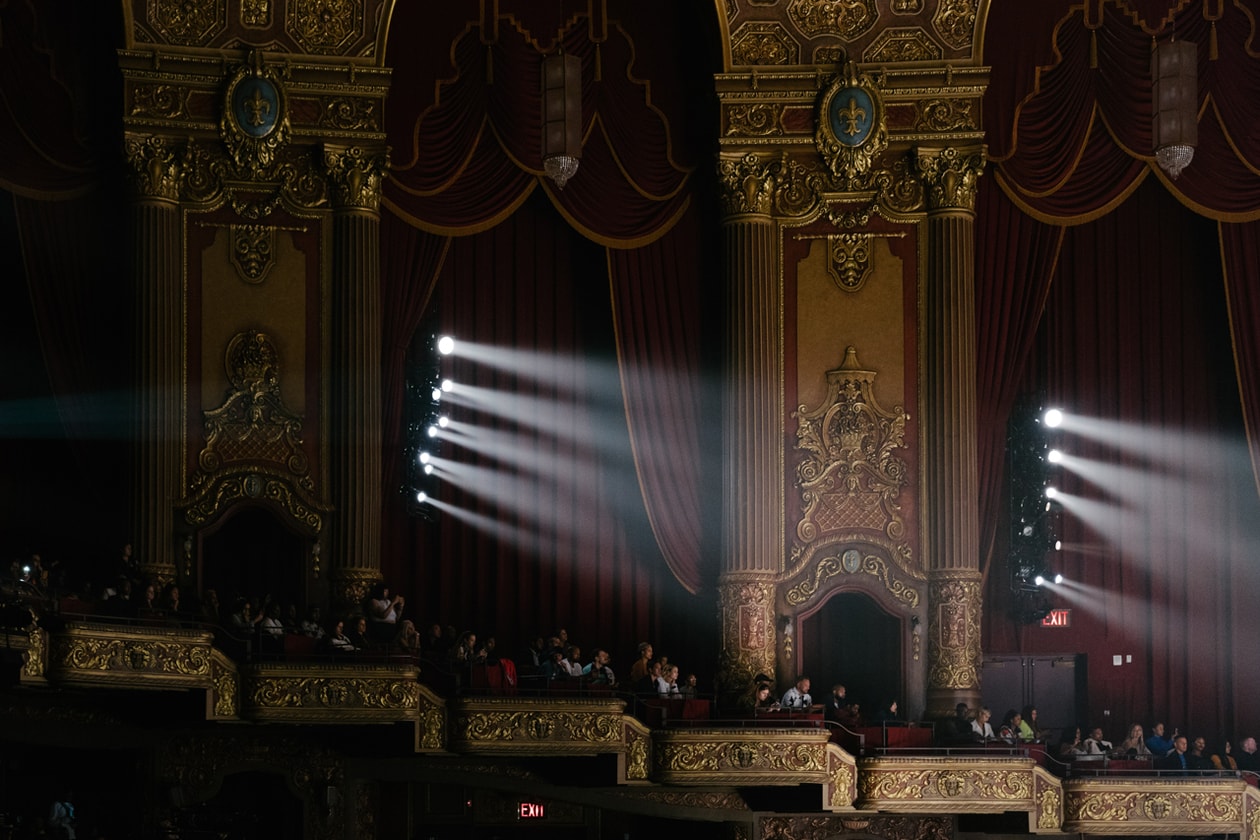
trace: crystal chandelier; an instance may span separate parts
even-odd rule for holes
[[[579,57],[557,53],[544,58],[542,74],[543,126],[542,149],[544,173],[561,189],[577,171],[581,154],[581,62]]]
[[[1175,179],[1192,160],[1197,139],[1197,48],[1194,43],[1171,40],[1155,47],[1151,57],[1153,114],[1152,135],[1157,164]]]

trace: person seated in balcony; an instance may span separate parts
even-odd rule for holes
[[[262,635],[274,639],[282,639],[286,632],[282,618],[282,608],[278,602],[273,601],[267,604],[262,621],[259,624],[259,630]]]
[[[795,684],[786,691],[780,700],[780,704],[783,709],[808,711],[813,708],[812,698],[809,692],[811,685],[810,679],[804,675],[798,675]]]
[[[573,645],[569,645],[565,650],[561,660],[561,665],[568,671],[568,676],[580,678],[583,673],[583,666],[581,662],[581,657],[582,653],[580,647]]]
[[[860,703],[856,698],[848,697],[846,704],[837,717],[836,721],[849,730],[854,730],[865,725],[865,722],[862,716]]]
[[[1014,746],[1019,742],[1019,738],[1020,724],[1022,720],[1022,715],[1014,709],[1010,709],[1004,716],[1000,729],[998,731],[998,740]]]
[[[1113,752],[1114,748],[1112,742],[1104,739],[1102,727],[1096,727],[1091,730],[1091,734],[1083,741],[1083,746],[1087,755],[1107,755]]]
[[[1198,770],[1210,770],[1215,769],[1210,757],[1207,753],[1207,749],[1206,738],[1202,736],[1196,736],[1190,744],[1189,750],[1187,754],[1189,758],[1191,769]]]
[[[978,739],[973,730],[972,724],[973,720],[967,704],[963,702],[956,703],[955,713],[938,732],[942,732],[941,736],[946,743],[955,744],[975,743]]]
[[[173,581],[164,585],[158,604],[158,609],[167,616],[176,617],[181,613],[180,589]]]
[[[429,625],[422,642],[422,648],[427,656],[439,661],[447,657],[449,649],[450,640],[444,636],[442,626],[436,622]]]
[[[393,648],[399,653],[406,656],[418,657],[421,652],[421,637],[415,625],[412,621],[405,619],[401,622],[398,634],[393,642]]]
[[[253,635],[263,618],[262,613],[254,614],[251,601],[247,598],[242,597],[237,599],[234,603],[232,612],[228,620],[228,628],[238,637],[247,638]]]
[[[653,660],[647,667],[647,671],[644,677],[632,684],[632,689],[634,693],[643,697],[650,697],[658,695],[657,680],[662,676],[662,666],[659,660]]]
[[[325,639],[328,650],[334,654],[355,653],[356,649],[352,641],[345,631],[345,621],[341,619],[336,619],[329,626]]]
[[[151,582],[146,584],[139,594],[138,598],[133,598],[136,614],[141,617],[152,616],[156,615],[159,610],[159,606],[155,584]]]
[[[201,622],[212,625],[218,625],[222,623],[221,607],[217,593],[214,588],[207,588],[202,595],[198,612],[198,617]]]
[[[1165,724],[1161,722],[1156,722],[1151,729],[1152,734],[1147,738],[1146,742],[1151,754],[1158,758],[1168,755],[1174,748],[1174,740],[1179,731],[1175,727],[1170,738],[1165,736]]]
[[[1151,753],[1146,744],[1143,728],[1139,723],[1133,723],[1129,728],[1127,736],[1116,748],[1116,752],[1129,758],[1151,757]]]
[[[391,596],[389,587],[382,582],[374,585],[364,605],[366,616],[369,620],[370,634],[372,639],[378,642],[386,642],[397,636],[398,624],[405,605],[405,599],[400,595]]]
[[[1196,769],[1193,758],[1189,755],[1187,738],[1184,734],[1175,733],[1172,739],[1173,745],[1172,751],[1165,756],[1156,758],[1155,768],[1167,772],[1172,775],[1185,774],[1192,770]]]
[[[497,643],[494,636],[488,636],[478,646],[476,655],[480,660],[486,664],[497,664],[500,660],[497,648]]]
[[[317,645],[326,636],[326,632],[322,618],[322,608],[318,605],[311,605],[307,610],[306,616],[301,623],[300,628],[300,632],[305,635],[314,639]]]
[[[698,695],[698,677],[694,672],[690,672],[679,682],[679,689],[680,693],[684,699],[695,699]]]
[[[752,689],[741,698],[738,711],[750,717],[762,712],[778,711],[780,707],[779,703],[771,693],[771,685],[767,682],[759,682],[754,685]]]
[[[679,669],[677,665],[663,665],[658,668],[659,675],[656,679],[656,691],[659,697],[669,699],[681,699],[681,693],[677,684]]]
[[[358,615],[353,617],[349,628],[346,633],[356,650],[361,652],[374,650],[379,646],[369,635],[368,622],[366,616]]]
[[[597,648],[591,661],[583,668],[582,675],[591,685],[596,685],[612,687],[616,685],[616,679],[614,673],[609,664],[611,660],[610,655],[607,651],[601,648]]]
[[[1084,746],[1079,727],[1070,727],[1065,729],[1061,737],[1058,750],[1058,755],[1061,759],[1070,760],[1078,756],[1087,754]]]
[[[897,725],[905,722],[899,710],[898,701],[894,698],[877,710],[874,717],[875,722],[885,725]]]
[[[1232,748],[1230,740],[1225,739],[1211,755],[1209,759],[1213,769],[1225,771],[1237,771],[1240,769],[1232,753]]]
[[[472,631],[466,631],[459,636],[455,644],[451,649],[451,662],[452,668],[457,670],[479,664],[483,664],[484,660],[479,657],[479,651],[476,633]]]
[[[549,657],[542,667],[542,677],[549,682],[555,680],[566,680],[571,678],[571,672],[565,659],[563,651],[554,647],[550,652]]]
[[[1260,772],[1260,753],[1257,749],[1257,743],[1255,738],[1250,736],[1243,739],[1240,745],[1240,749],[1235,756],[1235,761],[1240,771],[1253,773]]]
[[[653,658],[653,645],[649,642],[640,642],[637,647],[637,651],[638,657],[631,667],[628,675],[632,685],[642,680],[647,676],[650,664]]]
[[[1035,706],[1027,705],[1022,709],[1019,731],[1020,740],[1026,742],[1041,742],[1045,740],[1046,733],[1037,726],[1037,710]]]
[[[992,716],[991,710],[987,707],[982,706],[977,712],[974,718],[971,722],[971,729],[976,740],[987,742],[995,740],[997,736],[993,729],[990,721]]]
[[[833,685],[831,694],[824,705],[824,712],[826,719],[836,721],[849,704],[846,696],[847,690],[845,686],[839,682]]]

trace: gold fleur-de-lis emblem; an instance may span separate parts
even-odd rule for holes
[[[260,126],[264,124],[266,116],[270,114],[271,107],[271,103],[256,89],[253,97],[243,103],[245,108],[249,113],[249,121],[251,125]]]
[[[845,124],[844,132],[851,137],[855,136],[862,130],[859,123],[867,118],[866,111],[858,106],[856,98],[851,96],[848,101],[847,108],[838,112],[838,116],[844,120]]]

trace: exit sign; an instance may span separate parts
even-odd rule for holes
[[[519,819],[541,819],[546,817],[545,806],[543,803],[531,802],[521,802],[519,805]]]
[[[1041,626],[1045,627],[1060,628],[1071,627],[1071,609],[1055,609],[1050,611],[1041,621]]]

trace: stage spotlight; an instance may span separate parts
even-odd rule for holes
[[[416,501],[422,504],[426,502],[428,498],[426,493],[423,491],[419,491],[416,496]]]
[[[425,464],[423,470],[426,475],[431,475],[434,471],[434,466],[431,464]]]
[[[1062,462],[1063,458],[1063,454],[1058,449],[1052,449],[1048,452],[1047,459],[1050,463],[1057,464]]]
[[[1054,548],[1057,552],[1062,549],[1062,540],[1056,540],[1054,544]]]
[[[1042,575],[1038,574],[1034,579],[1034,584],[1039,587],[1045,583],[1045,579]]]
[[[1046,426],[1050,428],[1056,428],[1061,425],[1063,418],[1063,412],[1055,407],[1046,411],[1043,417]]]
[[[428,427],[428,433],[429,437],[434,438],[438,435],[439,430],[436,425],[432,425]]]
[[[443,415],[438,418],[438,426],[442,428],[448,428],[450,421],[447,416]]]
[[[441,400],[442,392],[440,388],[435,387],[431,393],[431,398],[434,402],[438,402]]]
[[[1052,486],[1048,486],[1045,490],[1045,497],[1048,499],[1053,499],[1057,497],[1058,492],[1056,488]]]
[[[453,389],[454,385],[454,381],[448,378],[443,380],[441,384],[441,391],[449,392]]]
[[[1052,581],[1056,584],[1061,584],[1063,581],[1063,575],[1060,573],[1056,573]]]
[[[1024,524],[1022,531],[1023,535],[1027,537],[1031,537],[1034,533],[1035,530],[1033,525],[1029,524]]]
[[[438,352],[443,355],[449,355],[455,350],[455,340],[450,336],[442,336],[438,339],[437,346]]]
[[[426,451],[422,451],[419,455],[419,460],[421,464],[426,464],[430,463],[431,459],[431,454]]]

